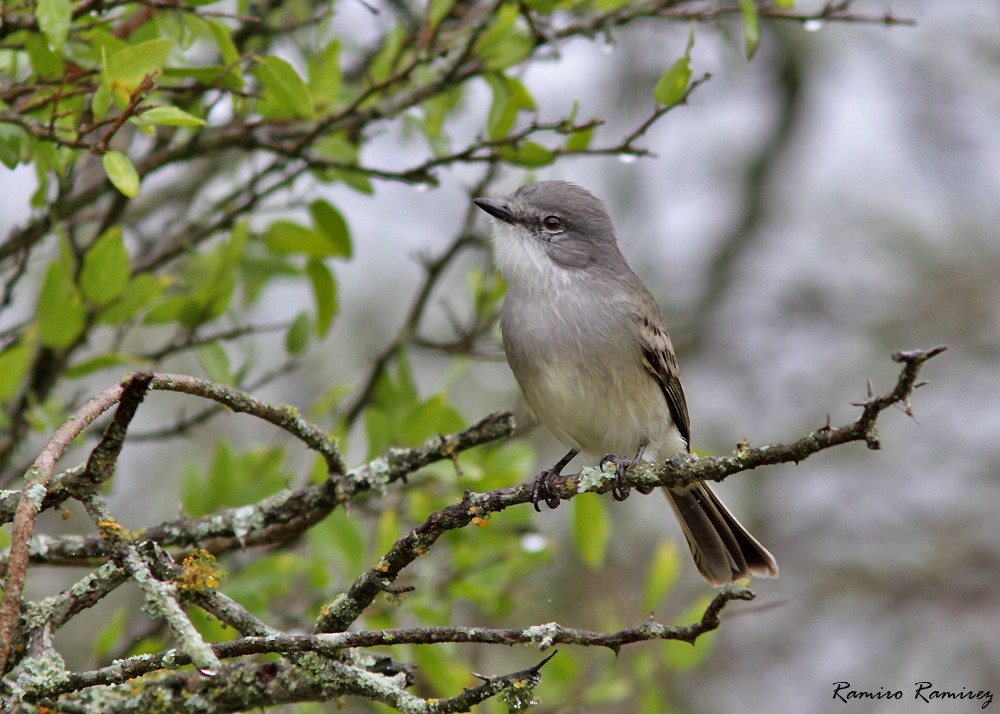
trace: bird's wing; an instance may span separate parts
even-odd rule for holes
[[[685,442],[690,448],[690,421],[686,401],[680,379],[679,366],[668,334],[665,328],[648,317],[640,317],[640,339],[644,365],[657,382],[667,402],[671,417]]]

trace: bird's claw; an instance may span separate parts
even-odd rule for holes
[[[557,508],[560,504],[560,498],[553,493],[550,481],[552,477],[559,475],[554,469],[546,469],[539,473],[535,478],[532,485],[531,496],[531,502],[536,512],[541,512],[539,502],[543,501],[551,509]]]
[[[623,501],[627,499],[630,494],[631,488],[628,484],[624,483],[624,477],[625,473],[629,467],[637,463],[636,459],[624,457],[618,457],[614,454],[608,453],[600,460],[600,467],[603,471],[605,464],[613,462],[615,465],[615,476],[611,491],[612,497],[617,501]]]

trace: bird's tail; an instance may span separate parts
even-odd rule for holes
[[[739,523],[709,486],[702,482],[691,486],[663,489],[681,525],[697,568],[704,579],[713,586],[719,586],[750,575],[760,577],[778,577],[778,567],[772,555]]]

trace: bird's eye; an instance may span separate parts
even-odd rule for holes
[[[562,226],[562,221],[558,216],[550,215],[542,219],[542,224],[545,229],[549,231],[558,231]]]

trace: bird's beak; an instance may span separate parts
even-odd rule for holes
[[[492,216],[509,224],[515,224],[514,217],[508,204],[504,201],[496,199],[482,198],[476,198],[472,200],[477,206]]]

